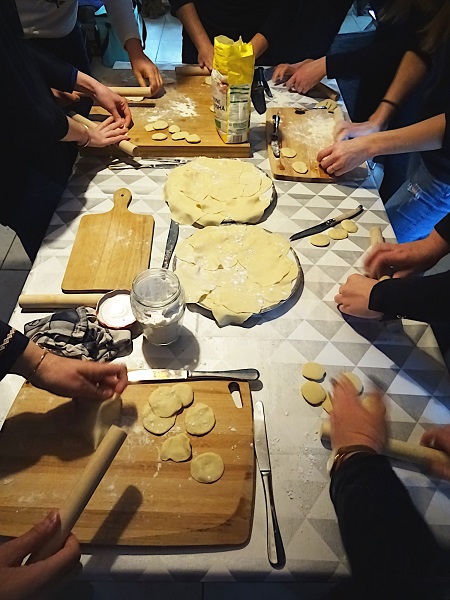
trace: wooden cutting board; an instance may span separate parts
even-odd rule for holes
[[[142,427],[141,414],[151,392],[161,384],[130,384],[123,394],[122,426],[130,433],[74,528],[74,532],[81,542],[103,545],[146,545],[157,546],[242,545],[249,539],[253,513],[255,470],[251,397],[248,383],[210,381],[193,381],[194,402],[204,402],[213,408],[217,423],[211,432],[202,437],[190,436],[194,457],[207,450],[221,454],[225,464],[225,472],[220,480],[212,484],[200,484],[190,477],[190,461],[183,463],[163,462],[158,459],[162,443],[168,436],[184,431],[184,414],[178,415],[174,428],[163,436],[152,435]],[[0,432],[0,535],[16,536],[26,531],[52,508],[61,506],[68,493],[79,477],[92,451],[79,433],[79,415],[73,402],[55,396],[24,383]],[[229,390],[230,385],[240,387],[243,408],[236,408]]]
[[[316,158],[319,151],[333,143],[333,133],[344,118],[342,111],[339,106],[334,113],[330,113],[326,110],[310,110],[302,114],[297,114],[294,107],[268,108],[266,115],[266,135],[269,159],[273,176],[277,179],[310,182],[334,183],[344,178],[332,177],[321,168]],[[273,129],[272,118],[276,113],[281,116],[279,128],[280,140],[280,147],[295,149],[297,155],[293,158],[287,158],[282,156],[278,159],[274,156],[270,142]],[[367,165],[365,164],[345,175],[345,180],[364,180],[368,175]],[[292,164],[299,161],[305,163],[309,170],[304,174],[298,173],[292,168]]]
[[[130,290],[134,277],[149,267],[154,225],[154,218],[150,215],[136,214],[127,210],[132,198],[130,190],[122,188],[115,192],[113,197],[114,207],[110,212],[93,215],[86,215],[82,217],[69,259],[61,287],[63,292],[104,292],[117,289],[125,289]]]
[[[238,144],[225,144],[218,134],[215,126],[214,113],[210,109],[212,104],[211,87],[205,83],[205,75],[185,75],[182,70],[176,69],[176,79],[174,83],[165,86],[165,93],[162,97],[154,99],[155,107],[134,104],[130,107],[134,124],[129,134],[131,142],[139,147],[136,155],[144,157],[154,156],[161,157],[199,156],[216,157],[248,157],[252,155],[249,142]],[[146,131],[145,126],[153,122],[156,117],[165,121],[170,125],[177,125],[184,131],[198,134],[202,142],[195,144],[190,144],[184,140],[178,141],[173,141],[167,129],[161,132],[167,134],[167,139],[163,141],[154,141],[151,136],[157,131]],[[100,107],[93,107],[90,118],[102,120],[107,113]],[[88,149],[88,153],[98,153],[99,149]]]

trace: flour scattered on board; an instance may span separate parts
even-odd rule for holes
[[[169,90],[165,96],[159,102],[157,108],[147,109],[149,116],[147,120],[150,124],[159,120],[164,120],[176,123],[177,118],[186,118],[199,116],[196,109],[196,103],[193,99],[189,98],[174,90]]]

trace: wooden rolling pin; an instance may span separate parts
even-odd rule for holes
[[[176,74],[185,75],[193,75],[195,76],[200,75],[209,76],[210,74],[209,70],[205,67],[201,67],[198,65],[183,65],[181,66],[175,67]]]
[[[436,449],[389,438],[383,453],[392,458],[403,460],[429,468],[431,462],[438,462],[450,467],[450,457],[444,452]],[[331,426],[329,420],[322,421],[320,434],[322,441],[330,441],[330,436]]]
[[[39,561],[49,557],[63,547],[65,541],[116,455],[127,436],[126,432],[119,427],[112,425],[96,450],[93,454],[80,477],[73,488],[59,512],[61,525],[57,534],[28,559],[27,564]]]
[[[381,230],[381,228],[377,226],[373,226],[375,227],[371,227],[369,232],[370,234],[370,242],[371,246],[374,246],[375,244],[384,242],[384,239]]]
[[[109,86],[110,90],[122,96],[135,97],[151,97],[152,93],[149,87],[141,87],[137,86],[125,87],[115,87]]]
[[[23,294],[19,296],[18,303],[21,308],[25,311],[43,311],[47,312],[64,308],[75,308],[82,306],[96,308],[98,302],[104,294]]]
[[[338,92],[334,90],[330,87],[320,82],[311,89],[315,92],[326,98],[329,98],[335,101],[339,100],[340,96],[339,92]]]
[[[129,141],[125,140],[113,145],[120,147],[119,148],[131,156],[136,156],[138,153],[138,146],[134,145]],[[76,113],[71,113],[70,115],[74,120],[83,124],[88,128],[93,129],[97,127],[96,123]]]

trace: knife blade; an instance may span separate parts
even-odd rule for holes
[[[142,383],[156,381],[172,381],[183,380],[206,379],[222,379],[240,381],[254,381],[258,379],[260,375],[258,369],[243,369],[220,371],[190,371],[186,369],[179,369],[175,370],[165,369],[147,369],[138,369],[128,371],[128,383]]]
[[[266,507],[267,525],[267,549],[269,562],[274,566],[280,566],[285,564],[286,559],[282,540],[277,519],[273,494],[271,468],[265,421],[263,402],[259,401],[254,404],[254,441],[255,451],[264,489]]]
[[[324,231],[329,228],[333,227],[342,221],[346,219],[350,219],[356,217],[364,211],[364,207],[360,205],[355,209],[349,210],[334,218],[326,220],[325,222],[296,233],[289,237],[290,242],[316,234]]]
[[[280,158],[279,134],[278,128],[280,123],[280,116],[277,114],[272,116],[272,120],[273,128],[271,136],[271,146],[273,153],[276,158]]]
[[[163,269],[168,269],[172,255],[176,245],[178,239],[179,231],[179,224],[171,219],[165,250],[162,266]]]

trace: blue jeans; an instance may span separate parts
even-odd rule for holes
[[[450,185],[435,179],[426,168],[420,159],[418,165],[409,178],[388,201],[386,205],[387,213],[399,243],[414,241],[427,237],[437,223],[450,212]]]

